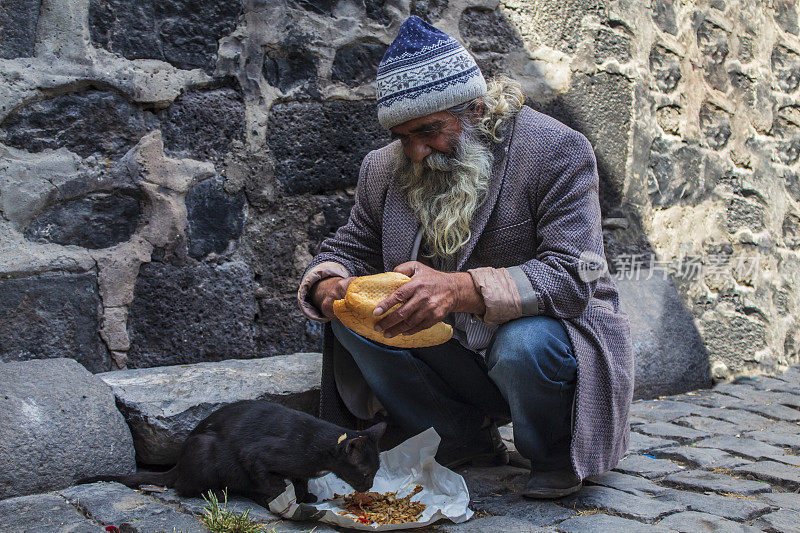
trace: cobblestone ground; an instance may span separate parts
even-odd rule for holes
[[[630,453],[613,471],[589,480],[579,493],[554,501],[527,501],[518,495],[527,480],[528,470],[515,465],[496,468],[468,468],[461,470],[468,484],[476,517],[464,524],[440,523],[424,530],[453,533],[553,531],[568,532],[613,531],[617,533],[650,531],[709,532],[766,531],[776,533],[800,532],[800,367],[776,377],[758,377],[695,392],[632,404]],[[172,492],[145,495],[116,484],[99,483],[43,494],[0,501],[0,528],[5,533],[41,531],[99,532],[107,525],[116,525],[121,532],[155,533],[165,531],[206,532],[191,515],[199,510],[202,500],[177,498]],[[275,533],[310,531],[315,524],[277,522],[275,517],[247,500],[235,500],[237,509],[251,508],[251,517],[270,524]],[[314,533],[329,533],[335,530],[318,523]],[[510,426],[502,429],[509,446],[513,448]]]

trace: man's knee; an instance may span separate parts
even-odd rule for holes
[[[574,384],[577,371],[577,362],[567,333],[563,325],[555,318],[543,316],[534,316],[512,320],[500,326],[488,354],[489,375],[496,381],[511,381],[532,385],[531,380],[543,386],[561,390]]]

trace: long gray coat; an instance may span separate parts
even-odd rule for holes
[[[504,141],[494,146],[495,162],[486,202],[480,207],[471,224],[472,238],[458,255],[457,271],[486,266],[499,268],[519,265],[528,277],[539,300],[539,313],[560,319],[570,337],[578,362],[576,416],[571,451],[575,472],[582,478],[610,470],[627,450],[629,408],[633,392],[634,371],[628,317],[620,308],[615,284],[607,271],[598,280],[579,275],[579,256],[586,251],[605,257],[598,195],[599,183],[594,154],[587,138],[558,121],[524,106],[513,123],[506,128]],[[410,258],[418,224],[389,172],[389,147],[369,152],[362,164],[355,201],[348,223],[322,244],[322,250],[308,267],[327,261],[339,262],[354,276],[390,271]]]

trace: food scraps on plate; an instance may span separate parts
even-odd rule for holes
[[[367,524],[376,524],[380,525],[408,523],[417,521],[427,506],[419,501],[411,501],[412,497],[424,489],[417,484],[411,493],[403,497],[397,497],[395,492],[380,493],[376,492],[354,492],[345,496],[334,494],[335,498],[343,498],[343,506],[345,510],[336,513],[343,516],[355,515],[354,520]]]

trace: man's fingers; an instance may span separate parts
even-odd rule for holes
[[[386,331],[411,318],[418,310],[420,303],[419,299],[413,297],[378,322],[375,327],[375,331]]]
[[[410,294],[406,284],[397,289],[385,299],[377,304],[373,312],[374,316],[379,316],[396,304],[406,302],[409,298]]]
[[[410,262],[403,263],[397,266],[393,271],[412,277],[418,270],[421,263],[417,261],[408,261]]]
[[[398,335],[406,333],[411,329],[416,327],[426,320],[426,312],[418,306],[410,310],[407,317],[393,326],[387,327],[384,332],[384,336],[388,338]]]

